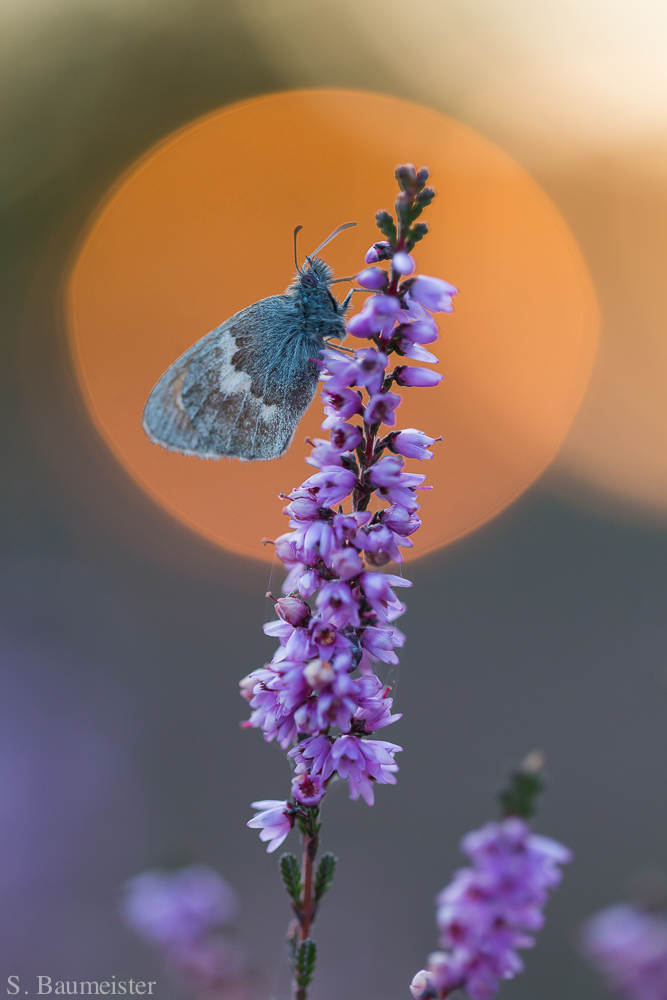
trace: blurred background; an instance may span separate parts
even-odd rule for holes
[[[134,873],[177,857],[212,864],[237,888],[242,902],[241,932],[266,994],[284,995],[281,942],[287,911],[274,864],[245,825],[251,799],[281,794],[289,776],[282,753],[241,729],[237,679],[268,658],[265,564],[232,555],[198,537],[150,501],[112,456],[90,420],[75,380],[64,334],[60,288],[73,248],[90,214],[118,175],[153,144],[193,118],[244,97],[297,87],[353,87],[415,100],[475,128],[515,158],[552,198],[577,240],[593,280],[602,316],[601,343],[588,391],[558,458],[530,490],[485,527],[411,565],[412,590],[397,704],[405,714],[394,735],[405,748],[398,787],[382,790],[372,811],[338,792],[327,811],[326,844],[342,861],[317,932],[323,948],[312,999],[405,997],[409,980],[435,942],[432,898],[462,861],[456,845],[463,832],[494,814],[494,794],[506,765],[537,745],[545,751],[553,779],[537,827],[572,846],[577,858],[548,909],[548,922],[523,976],[502,988],[507,1000],[600,998],[605,993],[576,951],[577,928],[590,912],[625,895],[634,872],[667,863],[667,401],[667,59],[667,9],[658,2],[610,0],[280,0],[0,0],[0,254],[3,392],[0,431],[0,942],[3,976],[159,980],[160,997],[177,997],[178,988],[117,917],[118,886]]]

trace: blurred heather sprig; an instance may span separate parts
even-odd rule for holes
[[[611,989],[626,1000],[667,1000],[667,898],[663,895],[661,899],[619,904],[603,909],[588,920],[582,933],[582,951],[603,976]]]
[[[296,824],[302,836],[302,866],[290,853],[281,858],[281,874],[295,917],[288,934],[295,998],[305,1000],[317,956],[310,936],[317,909],[334,876],[335,857],[325,854],[316,872],[321,803],[333,779],[347,780],[351,798],[374,804],[374,785],[396,783],[398,744],[370,737],[401,717],[392,713],[391,689],[375,674],[378,661],[395,665],[406,638],[394,623],[406,608],[394,591],[412,584],[401,576],[380,571],[391,562],[402,563],[401,549],[413,545],[409,538],[420,526],[418,491],[427,489],[424,475],[404,472],[405,458],[432,459],[430,447],[439,439],[415,428],[396,428],[396,411],[402,400],[397,387],[435,387],[443,377],[432,369],[401,364],[388,369],[391,354],[432,365],[439,360],[424,347],[439,337],[433,312],[451,312],[455,287],[439,278],[417,275],[411,252],[428,230],[418,219],[436,194],[427,184],[428,170],[406,165],[397,168],[396,218],[383,211],[375,219],[384,238],[366,252],[367,265],[389,261],[389,268],[370,266],[356,275],[358,291],[371,293],[361,312],[347,323],[348,333],[368,341],[370,346],[355,350],[327,348],[321,355],[326,438],[314,440],[307,462],[319,470],[285,497],[290,530],[272,543],[288,572],[281,598],[274,601],[277,618],[263,629],[281,643],[271,662],[242,680],[241,691],[253,710],[246,726],[261,728],[267,741],[277,740],[295,767],[290,798],[254,801],[257,814],[247,825],[258,830],[269,851],[276,850]]]
[[[233,888],[215,870],[203,865],[193,865],[169,871],[154,869],[143,872],[126,882],[123,887],[120,910],[124,923],[148,944],[160,952],[165,963],[189,990],[197,995],[220,1000],[248,1000],[250,995],[242,955],[231,933],[238,911],[238,897]]]
[[[532,833],[526,819],[534,814],[537,798],[543,787],[541,754],[533,752],[511,776],[507,786],[499,795],[503,817],[467,834],[461,842],[461,850],[472,862],[471,867],[461,868],[436,899],[437,909],[436,918],[443,950],[430,954],[426,967],[415,975],[409,988],[415,1000],[443,1000],[460,988],[473,1000],[488,1000],[496,994],[502,980],[512,979],[523,970],[523,963],[516,951],[534,945],[532,934],[544,925],[543,909],[549,890],[557,886],[562,878],[559,866],[572,860],[571,852],[556,841]]]

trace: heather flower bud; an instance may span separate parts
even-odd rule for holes
[[[427,970],[420,970],[414,977],[409,988],[414,1000],[419,1000],[435,995],[430,974]]]
[[[293,779],[291,787],[294,798],[303,805],[311,807],[318,805],[321,801],[325,794],[324,781],[320,775],[314,775],[304,772]]]
[[[394,411],[401,402],[401,396],[391,393],[378,393],[372,396],[364,411],[364,422],[370,426],[380,423],[391,425],[395,424],[395,416]]]
[[[416,181],[419,188],[423,189],[430,176],[430,173],[427,167],[423,167],[417,172]]]
[[[444,378],[441,374],[422,368],[410,366],[399,366],[395,369],[394,376],[396,381],[400,386],[423,387],[432,387],[438,384]]]
[[[296,628],[307,622],[311,614],[311,610],[307,603],[299,598],[295,597],[283,597],[275,602],[275,610],[281,619]]]
[[[390,242],[384,241],[378,241],[370,247],[365,256],[365,262],[368,264],[372,264],[381,261],[391,259],[393,254]]]
[[[246,701],[250,702],[254,695],[254,689],[259,682],[255,672],[251,672],[239,681],[240,694]]]
[[[409,291],[410,296],[430,310],[436,312],[441,311],[449,313],[453,311],[452,298],[459,291],[456,287],[441,279],[420,275],[412,280]]]
[[[414,271],[415,263],[412,257],[407,253],[401,251],[395,254],[392,261],[392,267],[395,272],[401,275],[406,276],[410,275]]]
[[[375,267],[371,267],[358,274],[356,279],[358,284],[364,288],[374,290],[380,290],[385,288],[389,282],[389,278],[385,270]]]
[[[405,191],[415,184],[417,176],[415,167],[411,164],[405,164],[397,167],[395,173],[396,180],[403,191]]]

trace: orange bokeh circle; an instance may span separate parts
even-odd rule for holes
[[[433,551],[489,520],[525,490],[553,459],[578,408],[594,359],[598,321],[593,289],[578,249],[560,215],[534,181],[507,155],[471,129],[419,105],[384,96],[346,91],[313,90],[279,93],[241,102],[207,115],[166,138],[126,173],[98,209],[84,238],[68,283],[68,325],[77,372],[92,418],[115,455],[143,489],[176,518],[229,551],[270,560],[273,552],[260,541],[287,530],[278,493],[289,491],[307,476],[305,437],[320,435],[321,401],[316,397],[286,457],[267,463],[214,462],[169,453],[149,443],[141,428],[142,407],[156,379],[186,348],[233,313],[261,297],[283,291],[293,275],[291,236],[295,224],[303,224],[301,253],[309,252],[340,223],[357,219],[359,228],[342,234],[323,252],[339,276],[353,273],[362,266],[365,249],[379,236],[372,219],[379,208],[391,208],[395,197],[394,166],[401,161],[428,165],[439,194],[427,214],[432,233],[416,248],[420,271],[446,278],[460,288],[455,314],[441,318],[441,340],[436,346],[445,380],[434,390],[405,390],[398,423],[444,437],[433,461],[421,464],[435,490],[422,494],[424,526],[415,539],[414,556]]]

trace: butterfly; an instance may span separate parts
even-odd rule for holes
[[[271,460],[286,453],[299,422],[316,393],[319,371],[316,358],[330,340],[342,341],[346,335],[345,318],[352,292],[341,304],[332,294],[333,272],[326,262],[315,255],[340,232],[357,224],[347,223],[337,228],[299,267],[296,254],[296,238],[301,226],[294,230],[295,279],[282,295],[272,295],[241,310],[193,345],[162,375],[148,397],[143,414],[143,428],[151,442],[185,455],[217,459],[224,456],[245,461]]]

